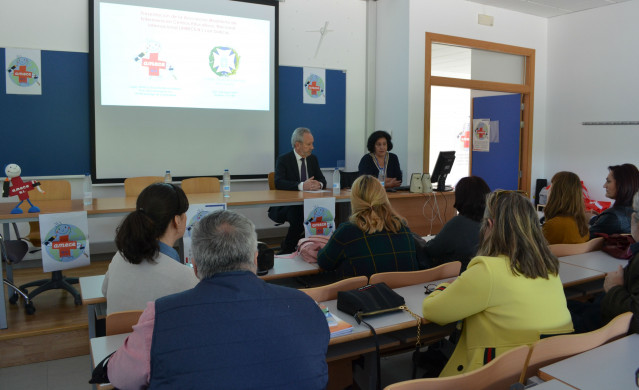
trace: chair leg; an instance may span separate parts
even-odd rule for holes
[[[39,286],[27,295],[31,301],[36,296],[42,292],[54,289],[63,289],[71,293],[74,298],[74,303],[77,305],[81,305],[82,301],[80,293],[71,284],[77,284],[79,279],[77,278],[67,278],[62,275],[62,271],[54,271],[52,274],[52,278],[28,283],[20,286],[20,289],[24,289],[27,287]]]

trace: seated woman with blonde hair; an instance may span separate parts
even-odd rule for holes
[[[395,271],[409,271],[418,270],[418,264],[416,259],[414,239],[404,219],[397,215],[390,204],[385,191],[377,179],[369,175],[363,175],[356,179],[352,186],[351,197],[351,203],[352,213],[348,221],[341,224],[333,234],[324,248],[319,251],[317,259],[318,265],[325,270],[336,270],[339,277],[344,278],[363,275],[369,276],[375,273]]]
[[[546,221],[543,226],[542,230],[549,244],[573,244],[586,242],[589,238],[589,226],[586,218],[583,194],[581,182],[578,176],[573,172],[562,171],[555,174],[551,180],[551,186],[547,204],[544,210]]]
[[[462,320],[462,331],[458,344],[440,376],[449,376],[466,373],[477,369],[508,350],[521,345],[530,345],[544,336],[572,332],[572,323],[559,273],[559,261],[550,251],[541,231],[536,212],[528,199],[517,193],[508,191],[496,191],[488,196],[480,233],[480,242],[477,256],[471,260],[466,271],[453,282],[440,285],[423,302],[423,318],[442,325]]]

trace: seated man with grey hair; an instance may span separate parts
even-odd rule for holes
[[[274,180],[276,189],[280,190],[299,191],[319,190],[326,187],[326,180],[322,172],[317,158],[312,154],[314,139],[311,132],[308,128],[300,127],[295,129],[291,137],[291,143],[293,150],[278,157],[276,161]],[[289,222],[290,225],[286,236],[282,244],[280,253],[291,253],[295,251],[298,240],[304,236],[304,226],[303,206],[279,206],[269,208],[268,213],[269,218],[278,223]]]
[[[121,389],[160,388],[227,389],[325,389],[328,379],[326,353],[330,336],[326,319],[317,304],[307,295],[297,290],[266,283],[255,275],[257,267],[257,239],[253,223],[242,215],[226,210],[209,214],[196,225],[192,237],[195,273],[201,281],[193,289],[164,297],[148,303],[132,333],[108,362],[108,378],[114,386]]]

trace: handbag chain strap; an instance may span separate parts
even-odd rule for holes
[[[418,315],[411,311],[406,305],[403,305],[399,307],[407,312],[413,317],[415,318],[417,327],[416,344],[417,348],[421,347],[421,326],[422,318]]]

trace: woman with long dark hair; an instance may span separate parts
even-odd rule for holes
[[[635,165],[627,163],[622,165],[608,166],[609,172],[603,187],[606,191],[605,196],[614,200],[613,206],[590,220],[590,234],[591,238],[596,237],[596,233],[616,234],[614,233],[625,234],[630,233],[630,219],[632,212],[632,199],[634,195],[639,189],[639,171]]]
[[[107,299],[107,313],[129,310],[143,310],[148,302],[167,295],[183,291],[193,287],[199,282],[192,268],[181,263],[177,252],[172,246],[184,235],[186,224],[186,211],[189,206],[188,200],[182,189],[172,184],[164,183],[155,183],[145,188],[140,194],[136,203],[136,210],[130,213],[117,228],[115,241],[118,251],[111,261],[102,286],[102,291]]]

